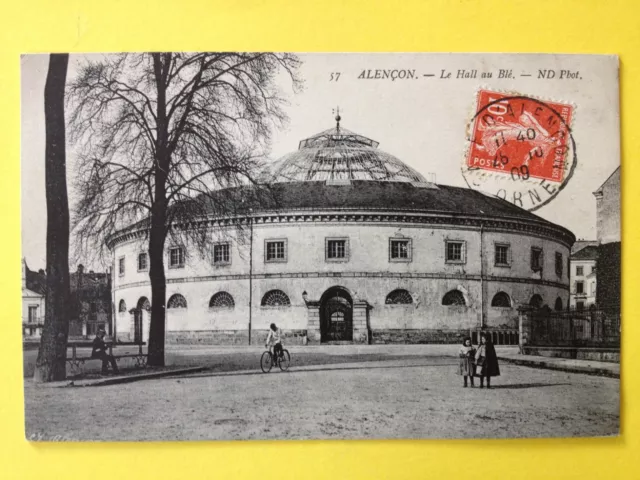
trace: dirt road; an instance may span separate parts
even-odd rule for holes
[[[495,380],[493,389],[462,388],[462,379],[455,374],[457,360],[451,357],[392,348],[366,357],[361,354],[344,355],[299,351],[295,356],[290,372],[263,374],[256,369],[256,352],[224,350],[210,371],[181,378],[170,378],[104,387],[62,388],[37,387],[27,380],[25,389],[27,435],[41,439],[53,438],[75,440],[149,440],[359,438],[433,438],[579,436],[613,435],[617,433],[619,417],[619,381],[615,379],[534,369],[506,364],[501,364],[502,376]],[[193,358],[202,360],[196,349]]]

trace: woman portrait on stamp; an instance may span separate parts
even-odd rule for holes
[[[491,388],[490,382],[490,378],[496,376],[500,375],[498,360],[494,346],[487,334],[482,334],[478,348],[475,354],[475,374],[480,377],[480,388],[484,388],[484,379],[486,376],[487,388]]]
[[[459,351],[459,363],[458,374],[463,376],[464,380],[464,387],[468,386],[467,378],[469,376],[471,387],[474,387],[474,356],[476,351],[472,344],[472,341],[470,337],[465,337],[462,345]]]

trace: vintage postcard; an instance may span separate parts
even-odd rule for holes
[[[333,54],[210,52],[204,53],[55,54],[22,56],[22,290],[26,437],[33,441],[462,438],[617,436],[620,418],[620,165],[618,60],[616,56],[507,54]]]

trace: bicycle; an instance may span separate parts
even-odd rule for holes
[[[279,366],[281,371],[287,371],[289,367],[290,363],[290,355],[287,349],[282,349],[280,355],[276,358],[272,351],[272,347],[269,347],[269,349],[262,353],[260,364],[263,373],[269,373],[274,365]]]

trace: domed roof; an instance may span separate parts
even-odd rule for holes
[[[334,215],[363,215],[367,212],[382,212],[386,215],[417,215],[424,221],[465,222],[469,225],[490,221],[502,222],[502,228],[513,228],[513,222],[525,224],[527,228],[539,228],[570,246],[576,237],[568,230],[498,197],[467,188],[430,183],[419,173],[395,157],[378,149],[378,142],[340,127],[335,127],[301,141],[297,151],[284,156],[268,171],[264,171],[260,181],[264,188],[246,185],[222,189],[200,194],[192,200],[204,217],[226,219],[248,215],[274,214],[280,212],[295,212],[322,216],[332,211]],[[113,234],[108,241],[109,249],[133,232],[148,228],[148,218]]]
[[[422,175],[395,157],[378,149],[378,142],[340,127],[339,122],[336,127],[322,132],[301,141],[298,150],[286,155],[276,162],[271,171],[270,183],[324,181],[331,183],[339,183],[360,180],[428,183]]]

